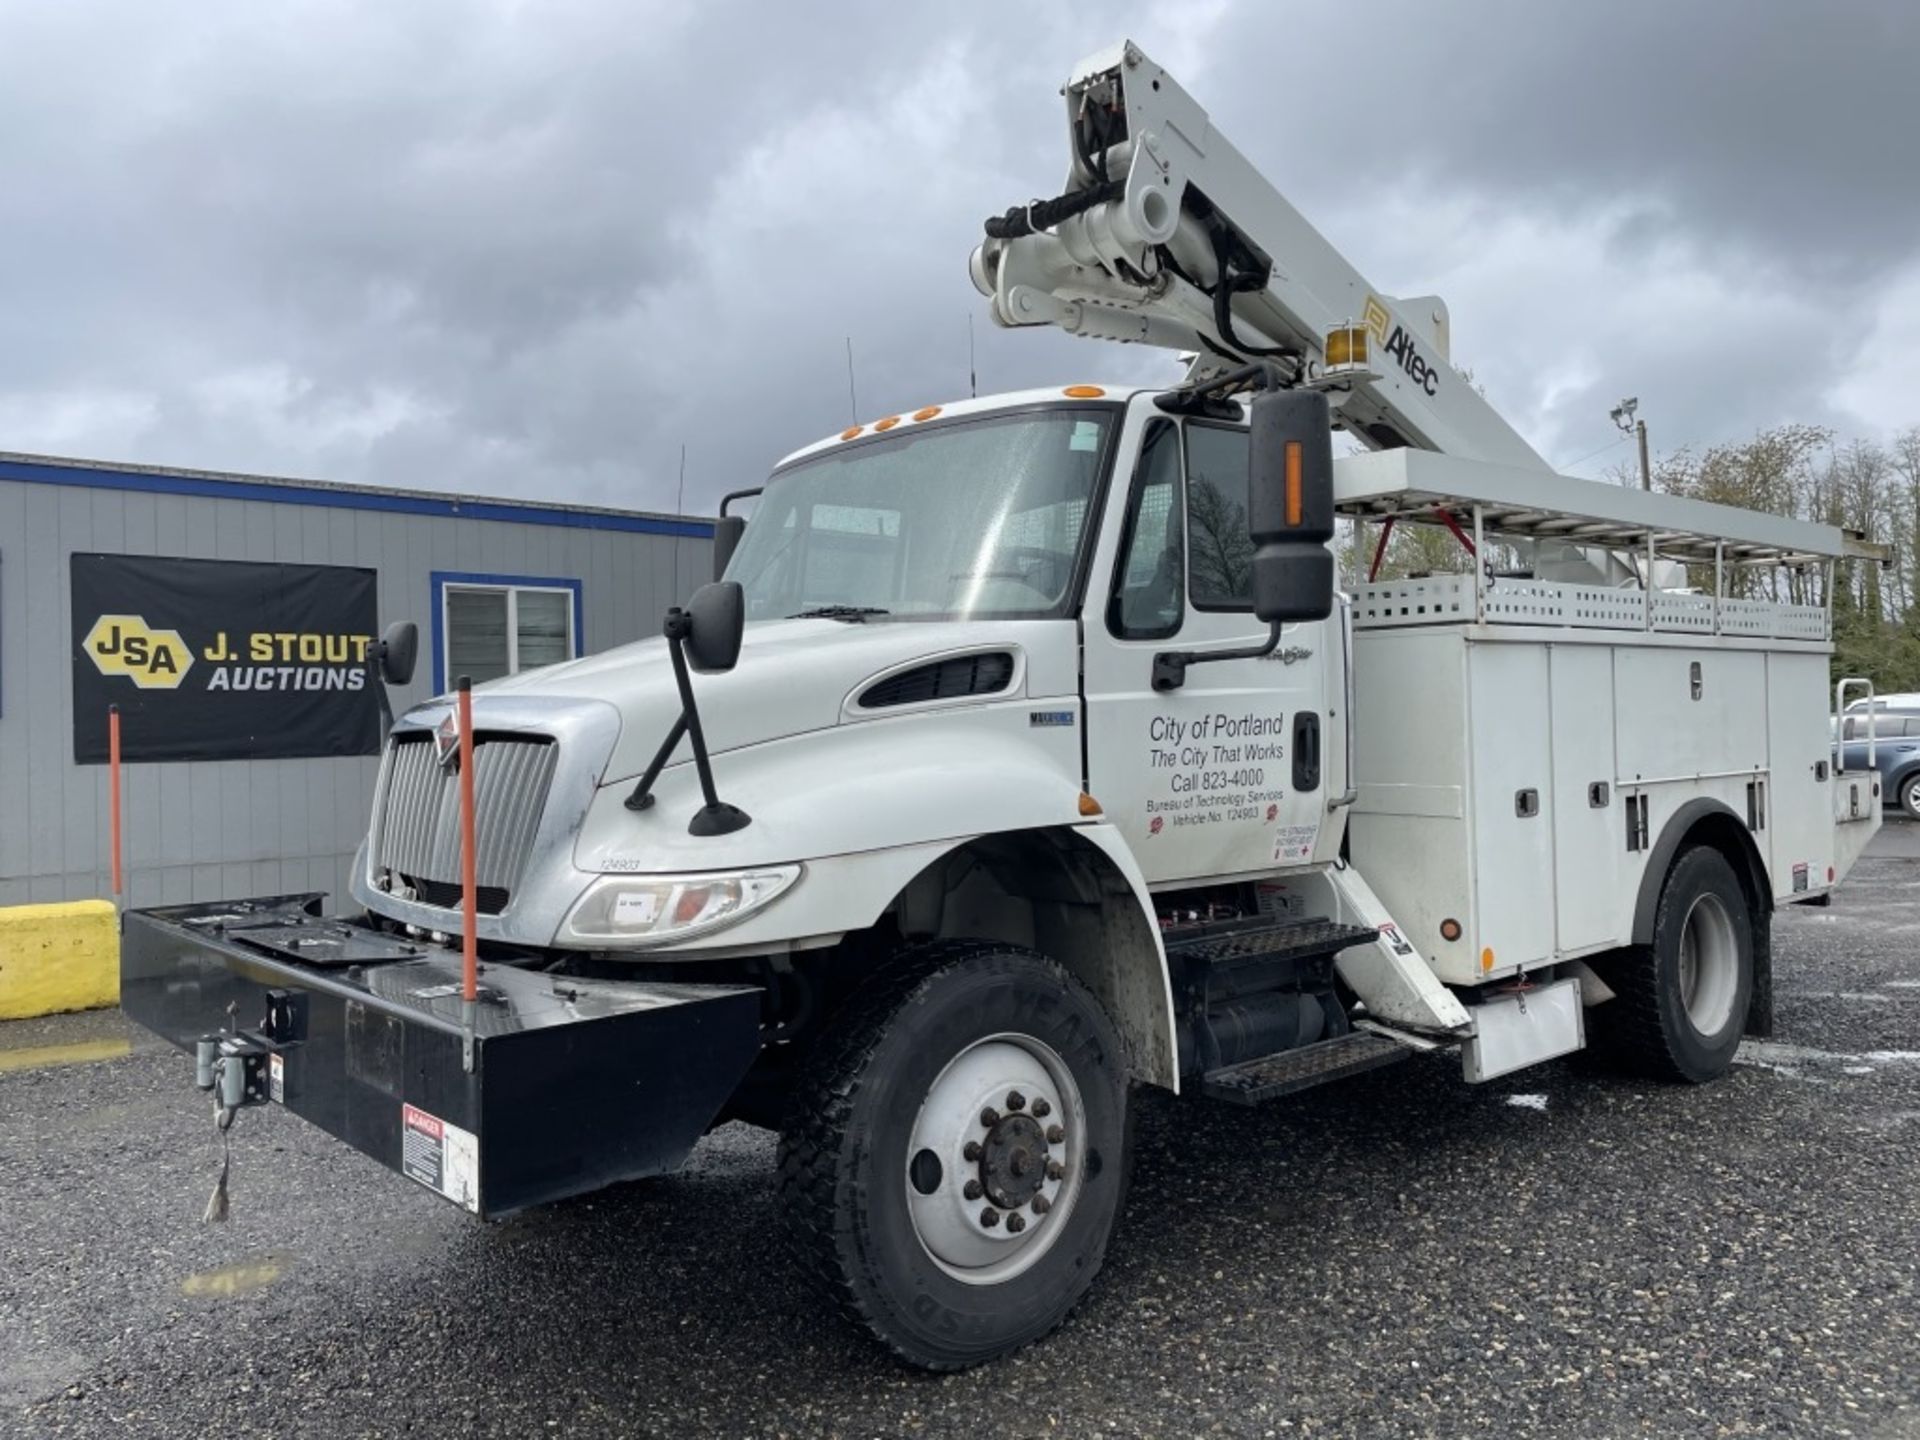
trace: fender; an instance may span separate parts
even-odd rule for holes
[[[655,785],[656,805],[643,813],[625,809],[626,782],[600,787],[579,833],[572,858],[582,878],[601,873],[691,873],[801,863],[807,872],[784,896],[738,923],[671,949],[676,954],[809,948],[872,925],[913,877],[945,852],[984,835],[1087,825],[1080,808],[1078,730],[1030,726],[1028,700],[1000,706],[976,706],[805,733],[713,757],[720,793],[754,817],[747,827],[723,836],[691,837],[685,820],[701,802],[692,764],[669,766]]]
[[[1632,942],[1638,946],[1652,943],[1655,917],[1667,873],[1686,836],[1703,820],[1715,818],[1716,838],[1727,833],[1727,827],[1740,838],[1737,845],[1751,891],[1764,911],[1773,909],[1773,893],[1765,863],[1743,820],[1726,803],[1705,797],[1697,797],[1682,804],[1666,822],[1649,853],[1638,890],[1632,930]]]

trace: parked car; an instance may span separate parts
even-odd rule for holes
[[[1877,698],[1872,706],[1875,739],[1873,764],[1882,777],[1885,803],[1898,806],[1909,818],[1920,819],[1920,695],[1903,694]],[[1846,770],[1868,769],[1868,709],[1863,701],[1849,707],[1840,728],[1838,747]]]

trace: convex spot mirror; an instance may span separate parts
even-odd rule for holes
[[[1262,622],[1279,623],[1324,619],[1331,613],[1334,599],[1334,559],[1327,542],[1333,537],[1334,523],[1330,404],[1318,391],[1278,390],[1258,393],[1250,404],[1249,469],[1249,527],[1254,547],[1252,562],[1253,609]]]
[[[418,627],[412,622],[395,622],[386,628],[377,646],[377,656],[380,674],[386,684],[399,686],[409,683],[414,673],[418,650]]]
[[[715,581],[703,586],[693,594],[686,607],[687,633],[684,644],[688,662],[695,671],[705,673],[724,672],[732,669],[738,661],[744,631],[745,615],[743,586],[737,581]]]

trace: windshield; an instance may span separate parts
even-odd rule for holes
[[[750,621],[825,612],[844,618],[956,619],[1054,616],[1067,610],[1113,414],[1106,409],[1078,406],[918,428],[900,436],[833,451],[780,473],[770,481],[726,574],[743,585]]]

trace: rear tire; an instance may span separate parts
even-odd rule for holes
[[[1125,1058],[1112,1024],[1092,996],[1059,964],[1033,952],[995,942],[954,940],[905,951],[864,984],[830,1025],[797,1088],[779,1146],[782,1199],[800,1261],[838,1307],[906,1362],[931,1370],[953,1370],[990,1360],[1049,1334],[1091,1287],[1122,1202],[1126,1180],[1127,1088]]]
[[[1603,974],[1616,996],[1588,1014],[1596,1052],[1621,1067],[1650,1077],[1686,1083],[1702,1083],[1719,1077],[1729,1068],[1739,1045],[1753,991],[1754,939],[1750,903],[1731,864],[1720,851],[1699,845],[1681,852],[1668,873],[1656,912],[1651,945],[1619,952]]]
[[[1910,818],[1920,821],[1920,771],[1903,778],[1897,792],[1899,807]]]

